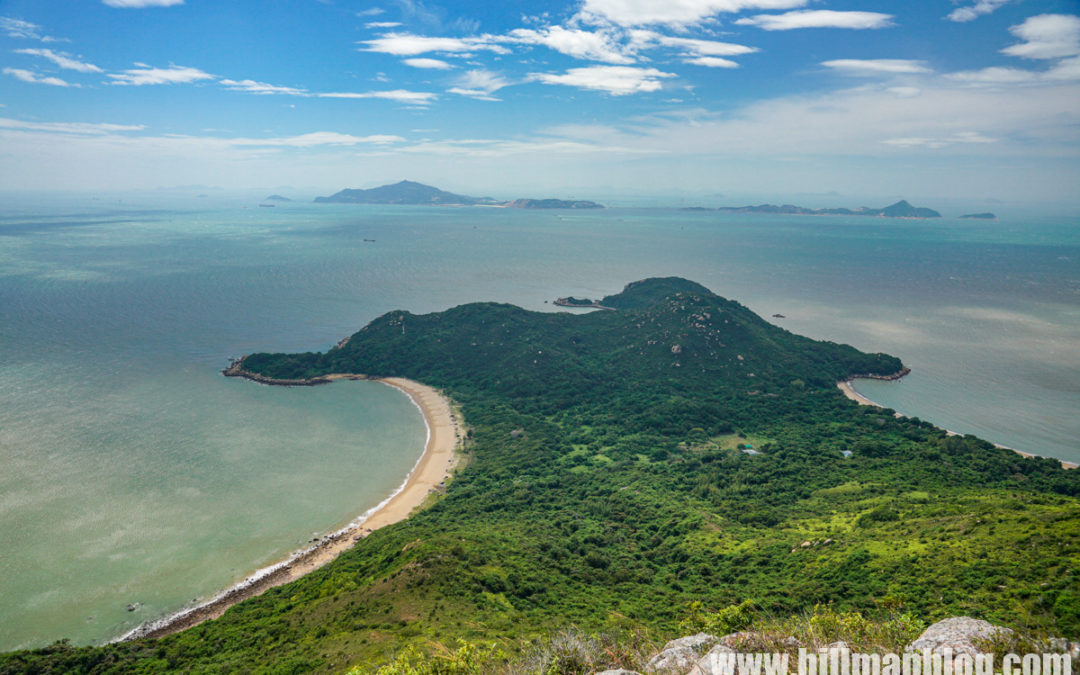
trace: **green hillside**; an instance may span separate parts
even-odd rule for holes
[[[903,366],[897,358],[797,336],[690,281],[651,278],[601,302],[617,311],[541,314],[502,304],[476,303],[422,316],[398,310],[378,318],[339,347],[322,354],[254,354],[243,360],[246,370],[281,379],[340,372],[408,377],[439,388],[460,405],[469,429],[468,460],[442,497],[406,521],[377,531],[323,570],[234,607],[222,618],[168,638],[97,648],[58,647],[0,656],[0,672],[206,671],[211,672],[338,672],[358,663],[372,669],[409,643],[426,652],[462,639],[500,641],[510,653],[525,639],[575,625],[585,630],[643,628],[658,636],[673,636],[695,601],[712,610],[751,599],[762,612],[787,617],[822,603],[869,614],[904,611],[930,621],[959,613],[1070,636],[1080,636],[1080,472],[1063,470],[1051,459],[1027,459],[972,437],[948,437],[940,428],[847,401],[834,384],[852,373],[894,374]]]

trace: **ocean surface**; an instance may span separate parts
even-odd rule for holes
[[[859,392],[897,411],[1028,452],[1079,461],[1080,450],[1080,219],[1014,216],[996,221],[761,216],[629,207],[586,212],[287,203],[259,209],[255,200],[217,196],[180,200],[141,198],[8,199],[0,209],[0,596],[0,649],[44,645],[61,638],[97,643],[218,592],[375,506],[400,484],[422,451],[426,431],[418,411],[402,393],[374,382],[342,382],[315,388],[271,388],[220,376],[228,358],[255,351],[322,351],[385,311],[402,308],[421,314],[476,300],[501,301],[550,312],[555,296],[602,297],[644,277],[679,275],[702,283],[794,332],[900,356],[913,373],[899,382],[858,381]]]

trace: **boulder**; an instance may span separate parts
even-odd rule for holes
[[[762,638],[761,633],[754,631],[739,631],[733,633],[727,634],[721,637],[718,642],[723,645],[733,649],[747,651],[746,647],[755,647],[761,642]],[[758,651],[758,649],[751,649],[748,651]]]
[[[1011,629],[994,625],[986,621],[967,617],[953,617],[935,623],[927,628],[916,640],[906,647],[905,652],[920,652],[927,650],[933,653],[943,653],[944,648],[951,648],[953,655],[966,654],[973,657],[980,652],[975,643],[984,639],[1014,634]]]
[[[687,672],[687,675],[733,675],[721,665],[720,658],[726,659],[728,654],[736,654],[735,650],[723,644],[716,644],[709,652],[699,659],[695,665]]]
[[[716,643],[718,639],[716,636],[702,632],[697,634],[672,640],[665,644],[662,651],[682,647],[687,647],[699,653]]]
[[[681,674],[686,673],[696,665],[699,659],[698,653],[689,647],[676,647],[663,650],[651,658],[646,667],[648,673],[662,674],[676,673]]]

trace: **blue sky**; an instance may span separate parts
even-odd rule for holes
[[[1075,0],[579,0],[563,3],[413,0],[277,0],[271,3],[240,0],[0,0],[0,180],[7,189],[113,190],[199,184],[233,189],[283,186],[325,192],[410,178],[469,193],[500,196],[753,195],[907,196],[916,201],[947,195],[970,200],[1077,202],[1080,168],[1080,4]]]

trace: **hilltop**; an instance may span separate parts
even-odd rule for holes
[[[819,605],[872,616],[901,612],[914,625],[960,614],[1072,636],[1080,634],[1080,472],[1063,470],[1054,459],[1026,458],[973,437],[950,436],[932,425],[846,400],[835,384],[855,373],[891,375],[904,368],[899,358],[795,335],[762,319],[745,306],[684,278],[645,279],[601,299],[612,311],[543,313],[499,303],[472,303],[429,314],[389,311],[324,353],[248,355],[241,367],[262,377],[300,380],[335,373],[406,377],[438,388],[459,406],[467,427],[465,464],[446,488],[406,521],[377,530],[323,569],[236,606],[218,619],[169,637],[97,648],[60,647],[0,656],[0,672],[213,670],[342,671],[353,664],[370,673],[407,645],[424,654],[451,654],[461,641],[494,641],[516,654],[528,640],[568,629],[650,635],[663,643],[704,608],[730,617],[747,600],[767,617],[801,616]]]

